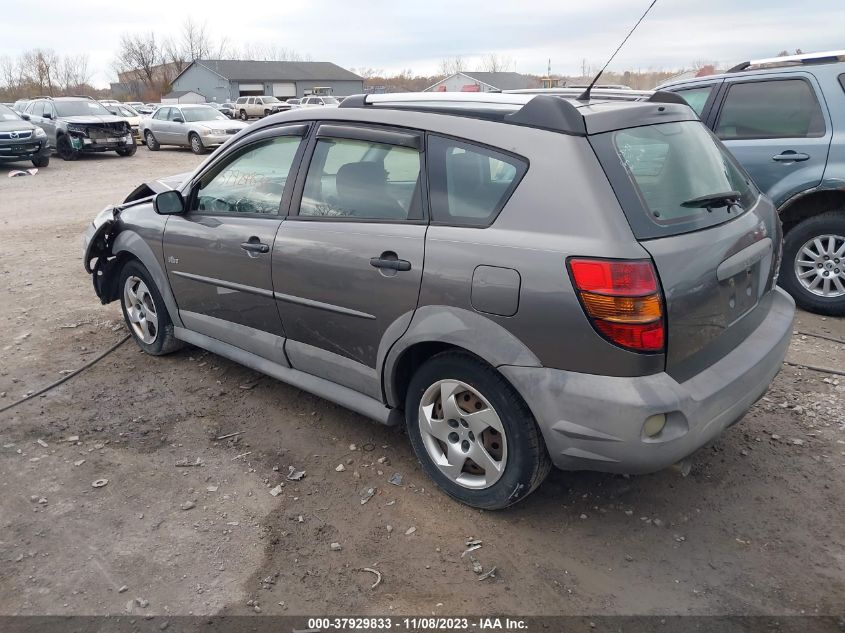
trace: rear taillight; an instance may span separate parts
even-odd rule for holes
[[[585,311],[595,329],[607,339],[617,345],[637,352],[662,352],[665,346],[665,329],[663,304],[655,271],[651,260],[606,260],[579,258],[573,258],[568,261],[569,271]]]

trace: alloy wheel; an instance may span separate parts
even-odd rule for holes
[[[136,336],[146,344],[151,344],[155,341],[158,334],[158,316],[154,300],[145,282],[139,277],[133,275],[128,277],[124,285],[123,297],[127,318]]]
[[[797,278],[803,288],[815,295],[827,298],[837,298],[845,296],[845,236],[825,234],[815,237],[809,240],[799,249],[794,261],[794,271]]]
[[[468,489],[482,489],[490,487],[501,478],[507,463],[507,441],[500,417],[488,400],[478,391],[462,381],[448,379],[438,381],[425,390],[420,403],[418,421],[424,446],[429,456],[438,469],[452,481]]]

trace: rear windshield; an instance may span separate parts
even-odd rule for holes
[[[635,234],[640,239],[678,234],[712,226],[732,219],[754,206],[759,193],[747,175],[724,147],[699,121],[683,121],[620,130],[592,137],[592,142],[614,188]]]

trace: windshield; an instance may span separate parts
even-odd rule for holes
[[[219,120],[228,121],[227,117],[215,109],[209,106],[201,106],[203,107],[185,108],[182,109],[183,115],[186,122],[214,121]]]
[[[271,97],[264,97],[263,100],[264,103],[280,103],[279,99],[273,96]]]
[[[324,104],[328,104],[332,105],[339,104],[339,100],[333,97],[322,97]]]
[[[11,109],[4,105],[0,105],[0,121],[7,121],[20,120],[20,117]]]
[[[737,217],[754,205],[759,193],[748,177],[724,147],[699,121],[684,121],[625,129],[593,137],[593,142],[635,233],[640,238],[677,234],[714,225]],[[630,197],[632,183],[635,197]]]
[[[73,101],[55,101],[54,105],[59,117],[82,116],[92,115],[105,116],[110,115],[109,111],[100,103],[92,100],[77,100]]]
[[[123,104],[122,106],[106,106],[110,113],[120,116],[127,117],[135,117],[139,116],[137,112],[132,108]]]

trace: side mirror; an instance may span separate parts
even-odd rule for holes
[[[175,123],[184,123],[184,121],[181,117],[177,117],[171,120]]]
[[[49,112],[44,112],[42,117],[49,120],[52,119],[52,114]]]
[[[164,215],[177,215],[185,212],[185,203],[182,195],[179,191],[171,190],[157,194],[153,200],[154,209],[157,214]]]
[[[30,115],[26,113],[19,113],[20,117],[24,120],[29,121],[30,119]]]

